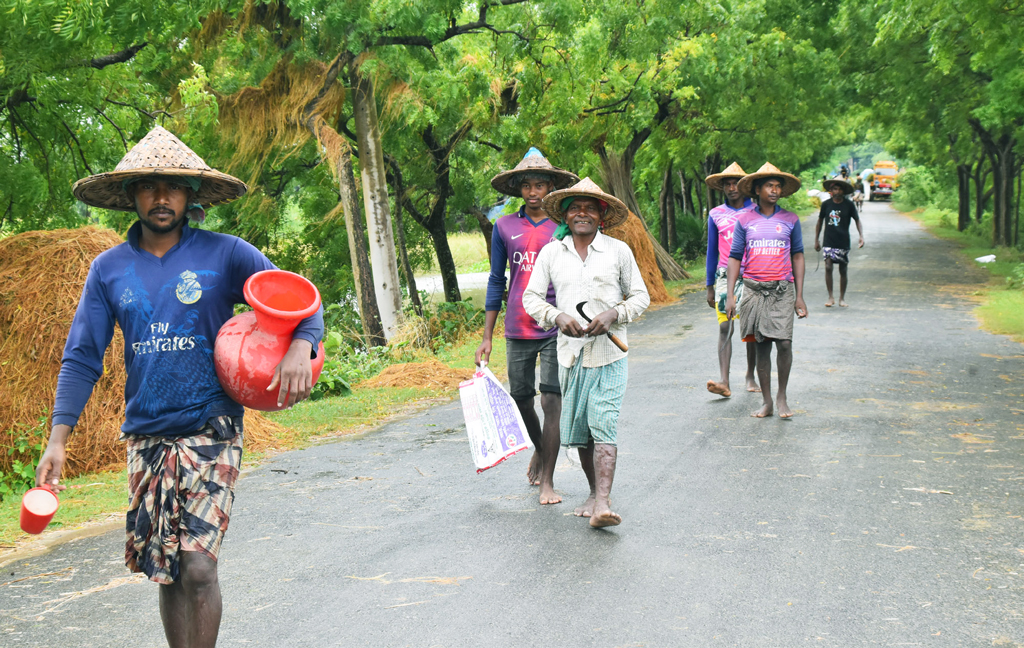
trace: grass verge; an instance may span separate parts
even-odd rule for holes
[[[974,265],[987,271],[990,277],[988,284],[981,291],[981,303],[975,310],[984,330],[997,334],[1007,335],[1019,342],[1024,342],[1024,291],[1008,287],[1006,280],[1020,263],[1024,262],[1024,253],[1014,248],[992,246],[990,235],[975,224],[962,232],[955,228],[956,213],[934,207],[911,209],[897,202],[894,207],[919,222],[936,237],[953,242],[961,248],[960,253]],[[995,255],[997,261],[987,264],[977,263],[974,259],[988,255]]]

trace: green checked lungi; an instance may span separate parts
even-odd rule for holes
[[[559,365],[559,376],[562,393],[562,405],[560,423],[561,445],[572,448],[588,447],[589,443],[617,445],[617,422],[627,383],[627,358],[623,358],[607,365],[590,368],[584,367],[581,357],[577,359],[573,367],[569,368]]]

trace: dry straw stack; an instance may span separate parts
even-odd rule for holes
[[[604,233],[625,242],[632,251],[642,275],[652,304],[666,303],[672,301],[665,287],[661,273],[658,267],[653,247],[648,236],[646,228],[636,215],[630,211],[626,219],[622,224],[606,229]]]
[[[121,238],[111,230],[94,227],[76,229],[30,232],[0,240],[0,373],[4,387],[0,392],[0,470],[7,472],[15,459],[26,462],[39,457],[8,452],[18,439],[34,433],[33,443],[45,442],[64,345],[91,262],[99,253],[122,242]],[[124,386],[123,337],[117,329],[104,361],[104,373],[97,385],[68,445],[68,461],[64,470],[65,478],[96,470],[120,468],[124,466],[124,448],[117,440],[124,413]],[[288,432],[259,414],[246,411],[245,427],[247,451],[271,449]],[[46,421],[41,428],[39,421],[45,417]]]

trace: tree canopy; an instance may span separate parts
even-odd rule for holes
[[[491,175],[516,163],[530,146],[538,146],[556,164],[596,180],[631,205],[660,244],[663,271],[680,244],[675,226],[696,228],[716,198],[701,180],[735,160],[752,172],[766,160],[794,173],[809,173],[828,160],[836,146],[876,139],[909,166],[926,166],[957,192],[961,228],[990,215],[993,244],[1018,244],[1024,81],[1020,47],[1024,9],[996,0],[915,0],[823,3],[818,0],[653,0],[616,4],[590,0],[188,0],[184,1],[0,0],[0,234],[101,222],[123,231],[131,215],[102,212],[74,202],[69,186],[84,175],[107,170],[157,122],[173,130],[212,165],[242,177],[254,189],[241,201],[212,210],[208,226],[250,239],[280,265],[313,276],[331,302],[358,296],[368,334],[384,338],[399,299],[396,279],[412,284],[411,267],[437,257],[449,301],[461,298],[446,235],[454,229],[490,231],[485,214],[503,199],[488,186]]]

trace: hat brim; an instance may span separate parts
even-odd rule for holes
[[[841,187],[845,194],[852,194],[855,190],[853,185],[847,181],[837,178],[823,181],[823,188],[827,191],[831,191],[831,187],[837,185]]]
[[[196,202],[206,207],[226,203],[241,197],[248,191],[247,185],[237,178],[212,169],[204,170],[156,167],[156,168],[135,169],[97,174],[80,180],[75,183],[72,190],[75,198],[90,206],[120,211],[134,212],[136,207],[123,187],[124,181],[154,176],[189,177],[200,179],[200,187],[196,194]]]
[[[723,191],[723,185],[725,181],[731,179],[740,180],[745,176],[738,174],[732,174],[720,173],[708,176],[705,180],[706,185],[713,190],[718,191]]]
[[[536,167],[538,168],[516,169],[508,170],[500,173],[492,178],[491,185],[498,192],[516,198],[522,198],[521,183],[516,180],[518,176],[526,174],[543,174],[551,176],[553,185],[556,190],[568,188],[579,182],[580,178],[573,173],[556,167]]]
[[[803,183],[795,176],[791,174],[779,171],[773,172],[756,172],[743,177],[739,182],[739,190],[744,196],[755,198],[753,191],[753,186],[754,182],[762,178],[775,177],[780,178],[784,181],[780,197],[787,197],[797,192]]]
[[[608,208],[603,217],[604,228],[608,229],[624,223],[628,217],[628,210],[625,204],[617,198],[604,192],[567,188],[549,193],[543,200],[543,206],[545,211],[551,219],[558,223],[565,222],[565,212],[561,208],[562,201],[566,198],[573,197],[580,197],[593,198],[608,203]]]

